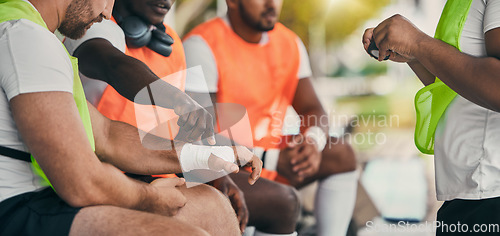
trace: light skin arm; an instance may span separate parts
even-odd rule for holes
[[[97,205],[109,205],[163,214],[174,214],[174,208],[182,207],[182,200],[180,206],[170,200],[174,194],[165,194],[167,189],[174,189],[171,185],[175,186],[184,182],[180,180],[167,186],[165,184],[156,186],[137,182],[128,178],[120,171],[112,165],[100,162],[92,150],[71,93],[63,92],[41,92],[22,94],[11,99],[10,104],[16,125],[24,141],[51,182],[60,197],[73,207],[83,207]]]
[[[392,50],[391,58],[397,54],[401,55],[411,60],[417,60],[431,74],[435,75],[452,89],[468,100],[488,109],[498,112],[500,111],[500,98],[497,91],[500,89],[500,79],[498,79],[498,71],[500,71],[500,46],[498,45],[500,41],[500,29],[498,28],[486,32],[485,39],[487,57],[474,57],[461,52],[455,48],[441,41],[428,36],[419,30],[405,18],[399,15],[396,15],[383,22],[375,28],[373,33],[375,41],[380,49],[380,57],[383,58],[389,53],[388,50]]]
[[[153,136],[149,136],[153,142],[148,142],[150,150],[142,145],[137,128],[125,123],[117,121],[113,121],[105,117],[100,113],[88,102],[92,122],[96,146],[96,154],[102,162],[110,163],[122,170],[129,173],[146,175],[172,173],[182,173],[176,150],[170,145],[170,141]],[[177,141],[174,148],[182,149],[183,143]]]

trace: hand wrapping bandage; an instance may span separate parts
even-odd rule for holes
[[[212,154],[228,162],[235,163],[235,157],[233,148],[225,146],[209,146],[195,145],[187,143],[183,147],[180,154],[180,163],[182,168],[184,172],[186,172],[197,169],[210,169],[208,163],[209,158],[211,154]]]

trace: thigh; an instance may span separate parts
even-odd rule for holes
[[[183,193],[187,200],[186,205],[182,208],[174,218],[179,219],[192,225],[202,228],[212,235],[235,235],[240,234],[240,232],[236,215],[228,199],[219,191],[211,186],[201,184],[195,187],[186,188],[185,186],[178,188]]]
[[[38,236],[42,235],[68,235],[74,218],[81,209],[68,206],[51,188],[47,188],[41,191],[25,193],[5,200],[0,203],[0,235],[25,235],[27,236],[34,235]]]
[[[187,222],[174,218],[150,213],[111,206],[93,206],[84,208],[77,214],[71,227],[70,236],[85,235],[99,236],[100,235],[119,235],[123,236],[130,235],[177,235],[181,236],[202,235],[208,235],[205,231]]]
[[[253,185],[248,185],[248,177],[249,173],[245,172],[235,173],[230,175],[233,180],[243,192],[249,212],[249,225],[254,225],[282,218],[295,218],[298,214],[300,207],[300,202],[296,191],[292,186],[281,184],[277,182],[262,178],[261,178]]]

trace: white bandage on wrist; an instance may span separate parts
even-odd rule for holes
[[[208,163],[209,158],[211,154],[212,154],[226,161],[234,163],[235,161],[234,151],[231,147],[223,146],[209,146],[195,145],[187,143],[182,147],[179,158],[181,166],[184,172],[186,172],[197,169],[210,169]]]
[[[327,137],[324,131],[320,128],[316,126],[312,126],[307,129],[305,133],[305,136],[310,138],[314,140],[316,143],[318,147],[318,151],[323,151],[327,142]]]

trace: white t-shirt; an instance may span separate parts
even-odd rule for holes
[[[18,131],[12,116],[9,103],[10,99],[20,94],[38,92],[56,91],[73,92],[73,72],[71,62],[63,46],[56,36],[46,29],[28,20],[22,19],[0,23],[0,85],[2,89],[0,97],[0,145],[23,151],[29,152]],[[31,191],[35,191],[45,187],[41,185],[41,179],[32,171],[31,164],[29,163],[0,155],[0,201],[16,195]]]
[[[435,163],[437,194],[438,200],[466,199],[482,199],[500,196],[500,114],[477,105],[457,95],[441,119],[436,130],[435,143]],[[471,8],[461,36],[461,48],[463,52],[476,57],[485,57],[486,53],[484,34],[488,31],[500,27],[500,0],[473,0]]]
[[[67,38],[65,39],[64,44],[70,54],[73,55],[75,50],[83,43],[88,40],[96,38],[102,38],[107,40],[115,47],[124,53],[125,53],[126,45],[125,36],[123,31],[117,24],[110,20],[105,20],[99,23],[94,23],[90,29],[86,33],[82,38],[75,40]],[[105,89],[108,85],[107,83],[99,80],[89,78],[84,75],[80,73],[80,76],[87,100],[96,107],[100,100]]]
[[[186,80],[185,90],[190,92],[211,93],[217,93],[218,77],[217,63],[211,49],[201,36],[194,35],[185,40],[183,44],[186,56],[186,62],[188,68],[201,65],[204,75],[204,77],[189,76]],[[299,79],[311,77],[312,75],[309,59],[306,48],[300,38],[297,37],[297,46],[299,50],[300,60],[299,70],[297,75]],[[268,42],[269,38],[266,32],[264,33],[259,44],[264,45]],[[227,16],[222,18],[226,24],[230,25],[230,23]],[[203,79],[206,81],[199,81]]]

